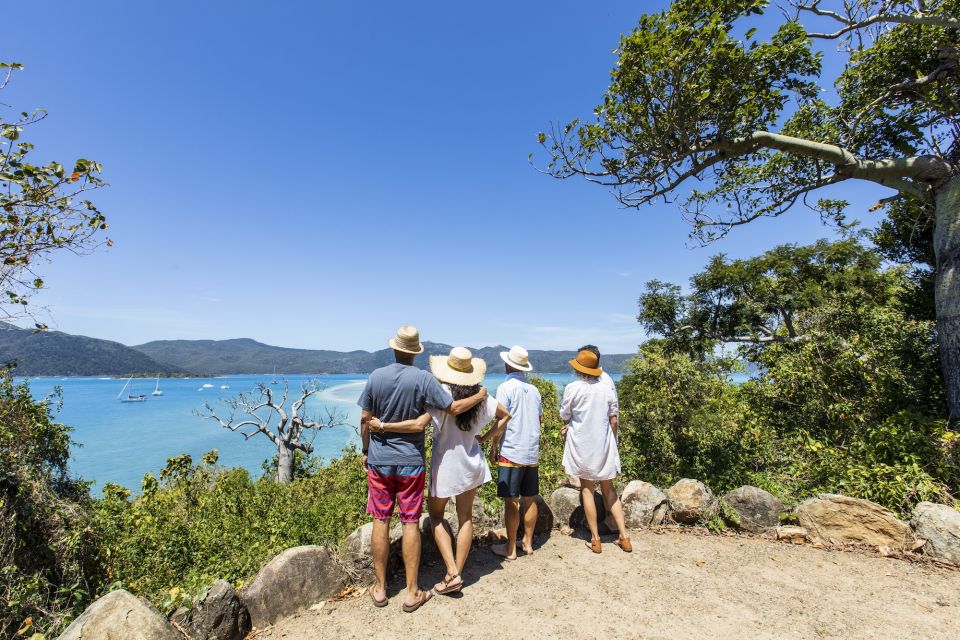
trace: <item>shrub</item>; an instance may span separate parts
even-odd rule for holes
[[[240,585],[253,576],[268,560],[286,548],[308,544],[335,546],[362,521],[366,497],[365,473],[358,452],[349,450],[311,476],[298,478],[287,484],[278,484],[269,478],[252,479],[244,469],[224,469],[216,466],[216,451],[205,455],[200,464],[193,464],[189,456],[172,457],[157,479],[148,473],[143,482],[142,495],[132,500],[128,491],[116,485],[106,485],[103,498],[96,504],[96,515],[107,551],[106,571],[109,578],[169,609],[184,603],[219,578]]]
[[[59,396],[37,402],[32,398],[27,383],[15,384],[9,372],[4,369],[0,374],[0,637],[12,637],[19,631],[28,637],[34,633],[55,634],[75,617],[98,592],[103,583],[94,531],[87,510],[89,503],[88,485],[69,476],[67,465],[69,453],[69,428],[53,420],[51,410]]]

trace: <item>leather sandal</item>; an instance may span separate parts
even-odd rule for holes
[[[367,590],[375,607],[380,608],[387,606],[389,604],[389,600],[386,596],[381,600],[376,598],[373,591],[373,587],[371,587]]]
[[[624,552],[631,553],[633,549],[632,548],[632,544],[630,538],[625,536],[621,536],[616,542],[615,544],[621,548]]]
[[[445,595],[460,592],[463,586],[462,577],[459,583],[451,585],[451,583],[460,578],[460,574],[453,574],[448,578],[444,578],[439,584],[443,584],[442,588],[438,589],[434,587],[433,592],[437,595]]]
[[[431,599],[433,595],[433,591],[421,591],[416,602],[410,605],[404,603],[402,609],[404,613],[413,613]]]
[[[598,554],[602,553],[601,540],[599,539],[594,539],[589,543],[584,543],[593,553]]]

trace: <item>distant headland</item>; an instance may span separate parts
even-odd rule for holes
[[[15,376],[84,376],[187,377],[238,374],[344,374],[365,374],[394,360],[389,348],[371,352],[362,350],[342,351],[288,348],[269,345],[245,338],[221,340],[162,340],[129,347],[117,342],[54,331],[39,332],[0,322],[0,364],[13,363]],[[568,361],[576,355],[574,351],[530,350],[530,358],[540,373],[559,373],[569,371]],[[500,345],[471,349],[475,356],[484,358],[490,371],[500,371],[503,365],[498,353],[508,348]],[[602,364],[610,372],[619,373],[633,354],[604,354]],[[425,352],[415,363],[426,368],[429,355],[446,354],[452,346],[439,343],[424,342]]]

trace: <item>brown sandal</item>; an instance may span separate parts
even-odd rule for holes
[[[445,595],[460,592],[463,586],[463,581],[459,574],[454,574],[448,578],[444,578],[439,584],[443,584],[443,588],[438,589],[435,584],[433,591],[436,595]],[[459,578],[460,582],[456,584],[450,584],[453,582]]]
[[[433,591],[421,591],[416,602],[410,605],[403,604],[402,609],[404,613],[413,613],[431,599],[433,595]]]
[[[630,538],[625,536],[621,536],[615,544],[621,548],[624,552],[628,553],[632,553],[632,544]]]
[[[589,548],[590,548],[593,553],[598,554],[602,553],[601,540],[599,539],[594,539],[589,543],[584,544]]]

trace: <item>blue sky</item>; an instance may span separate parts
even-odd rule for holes
[[[552,1],[464,3],[96,2],[52,5],[42,12],[23,4],[5,9],[11,25],[0,45],[0,58],[26,64],[1,98],[19,111],[44,106],[51,115],[27,135],[37,145],[36,160],[90,158],[101,161],[110,187],[94,194],[109,219],[114,246],[84,257],[60,256],[42,270],[49,288],[36,301],[49,307],[52,328],[134,344],[156,339],[249,337],[280,346],[377,350],[400,323],[416,323],[425,339],[474,346],[520,343],[532,348],[571,348],[592,341],[608,352],[632,352],[644,336],[634,318],[643,282],[655,278],[683,283],[715,253],[750,256],[783,242],[807,242],[830,234],[815,214],[800,208],[777,220],[755,222],[708,248],[693,248],[675,206],[663,204],[625,211],[601,187],[546,177],[529,166],[526,155],[539,150],[534,137],[551,122],[590,116],[607,84],[618,36],[635,26],[639,13],[664,3],[610,2],[603,5]],[[846,184],[832,193],[856,202],[860,212],[884,192],[860,185]]]

